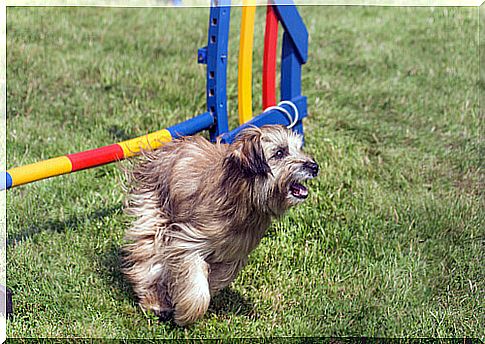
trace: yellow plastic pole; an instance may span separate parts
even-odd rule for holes
[[[165,129],[159,131],[132,139],[118,143],[122,147],[125,159],[137,155],[142,150],[153,150],[161,147],[164,143],[169,142],[173,139],[169,131]]]
[[[256,0],[243,0],[242,16],[240,38],[238,74],[238,102],[239,122],[242,124],[248,121],[252,118],[252,63],[253,47],[254,25],[256,6]]]
[[[63,156],[54,158],[19,167],[13,168],[7,171],[11,175],[12,181],[12,186],[16,186],[25,184],[50,177],[70,173],[72,170],[72,166],[71,162],[67,156]]]

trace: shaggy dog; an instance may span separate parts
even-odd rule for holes
[[[230,284],[245,265],[249,254],[259,243],[273,219],[282,215],[288,208],[301,202],[308,196],[308,189],[300,183],[317,176],[319,168],[313,159],[302,153],[302,137],[281,126],[265,126],[260,128],[252,127],[243,130],[232,144],[211,143],[202,137],[190,137],[174,141],[153,152],[145,153],[144,159],[130,173],[127,211],[136,218],[126,233],[127,244],[124,248],[125,258],[123,271],[132,285],[142,308],[153,311],[164,320],[172,316],[177,324],[183,326],[191,324],[204,315],[208,308],[212,295]]]

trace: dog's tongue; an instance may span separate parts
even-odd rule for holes
[[[297,183],[293,183],[290,188],[291,193],[294,197],[301,198],[306,198],[308,195],[308,189],[304,186],[301,184]]]

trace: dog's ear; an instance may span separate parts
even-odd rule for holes
[[[257,176],[266,176],[271,172],[270,168],[266,161],[263,149],[261,143],[261,129],[251,127],[243,130],[236,138],[230,148],[229,153],[224,162],[225,166],[230,172],[239,174],[239,176],[247,178],[253,178]]]

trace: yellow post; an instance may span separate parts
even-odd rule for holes
[[[243,0],[242,19],[240,37],[239,57],[238,70],[238,102],[239,122],[242,124],[248,121],[252,118],[252,64],[253,44],[254,28],[255,10],[256,12],[255,0]]]

